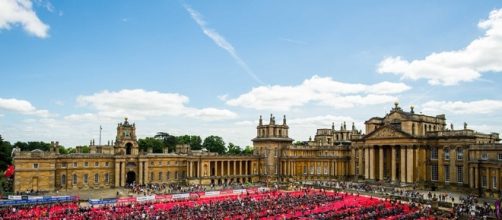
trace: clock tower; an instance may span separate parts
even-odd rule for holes
[[[128,122],[128,118],[126,117],[123,123],[119,123],[117,127],[117,132],[115,144],[114,149],[115,147],[115,154],[118,155],[131,155],[135,156],[139,154],[139,149],[136,137],[135,128],[135,123],[131,124]]]

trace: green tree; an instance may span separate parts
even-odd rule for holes
[[[163,152],[163,148],[165,145],[162,139],[155,138],[151,137],[146,137],[146,138],[138,140],[139,149],[141,149],[145,152],[149,149],[147,148],[152,148],[154,154],[155,153],[161,153]]]
[[[162,132],[158,132],[154,137],[158,139],[161,139],[164,144],[164,146],[167,146],[169,151],[170,152],[171,152],[175,150],[176,142],[176,137],[169,134],[170,133]]]
[[[224,154],[226,150],[225,145],[225,143],[221,137],[212,135],[207,137],[206,137],[203,142],[203,147],[207,149],[208,151],[212,152],[216,152],[220,154]]]
[[[12,162],[11,153],[13,148],[12,147],[10,143],[11,142],[4,141],[1,135],[0,136],[0,171],[4,171]]]
[[[202,140],[200,136],[196,135],[184,135],[180,136],[177,136],[176,139],[176,144],[189,144],[191,149],[194,150],[200,150],[202,147]]]
[[[68,149],[63,146],[59,146],[59,154],[68,154],[68,150],[71,148],[68,148]]]
[[[229,143],[228,146],[228,150],[227,152],[228,154],[237,155],[242,153],[242,150],[240,146],[236,145],[232,144],[234,143]]]
[[[40,142],[42,141],[36,142],[37,141],[27,142],[19,142],[19,141],[14,144],[14,147],[18,147],[23,151],[31,151],[37,149],[39,149],[45,151],[49,151],[51,146],[50,143]]]
[[[253,148],[248,145],[249,146],[244,147],[246,148],[242,151],[243,154],[248,155],[252,155],[253,153]]]
[[[303,141],[296,141],[292,144],[294,145],[299,146],[305,145],[305,142]]]

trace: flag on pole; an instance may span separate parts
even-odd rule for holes
[[[4,173],[4,176],[8,178],[14,175],[15,170],[13,165],[9,165],[9,166]]]

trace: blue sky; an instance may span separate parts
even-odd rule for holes
[[[333,121],[338,125],[344,121],[354,122],[361,130],[363,122],[371,117],[385,115],[396,100],[405,108],[414,105],[417,111],[432,115],[445,113],[448,121],[460,128],[465,120],[471,128],[484,132],[502,132],[502,108],[502,73],[502,3],[498,1],[392,1],[381,2],[367,1],[265,1],[148,1],[94,1],[0,0],[0,75],[2,79],[0,90],[0,134],[9,141],[57,140],[67,146],[83,145],[98,137],[99,125],[103,125],[103,140],[113,139],[116,123],[126,116],[137,123],[139,136],[153,136],[158,130],[176,134],[221,135],[228,141],[247,146],[255,134],[255,126],[259,115],[288,115],[293,139],[304,140],[314,134],[316,128],[329,127]]]

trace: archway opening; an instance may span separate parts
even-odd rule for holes
[[[129,184],[127,185],[134,183],[136,179],[136,175],[135,172],[131,171],[129,171],[128,173],[127,171],[126,180],[126,184]]]
[[[132,144],[131,143],[127,143],[126,146],[126,155],[131,155],[132,148]]]

